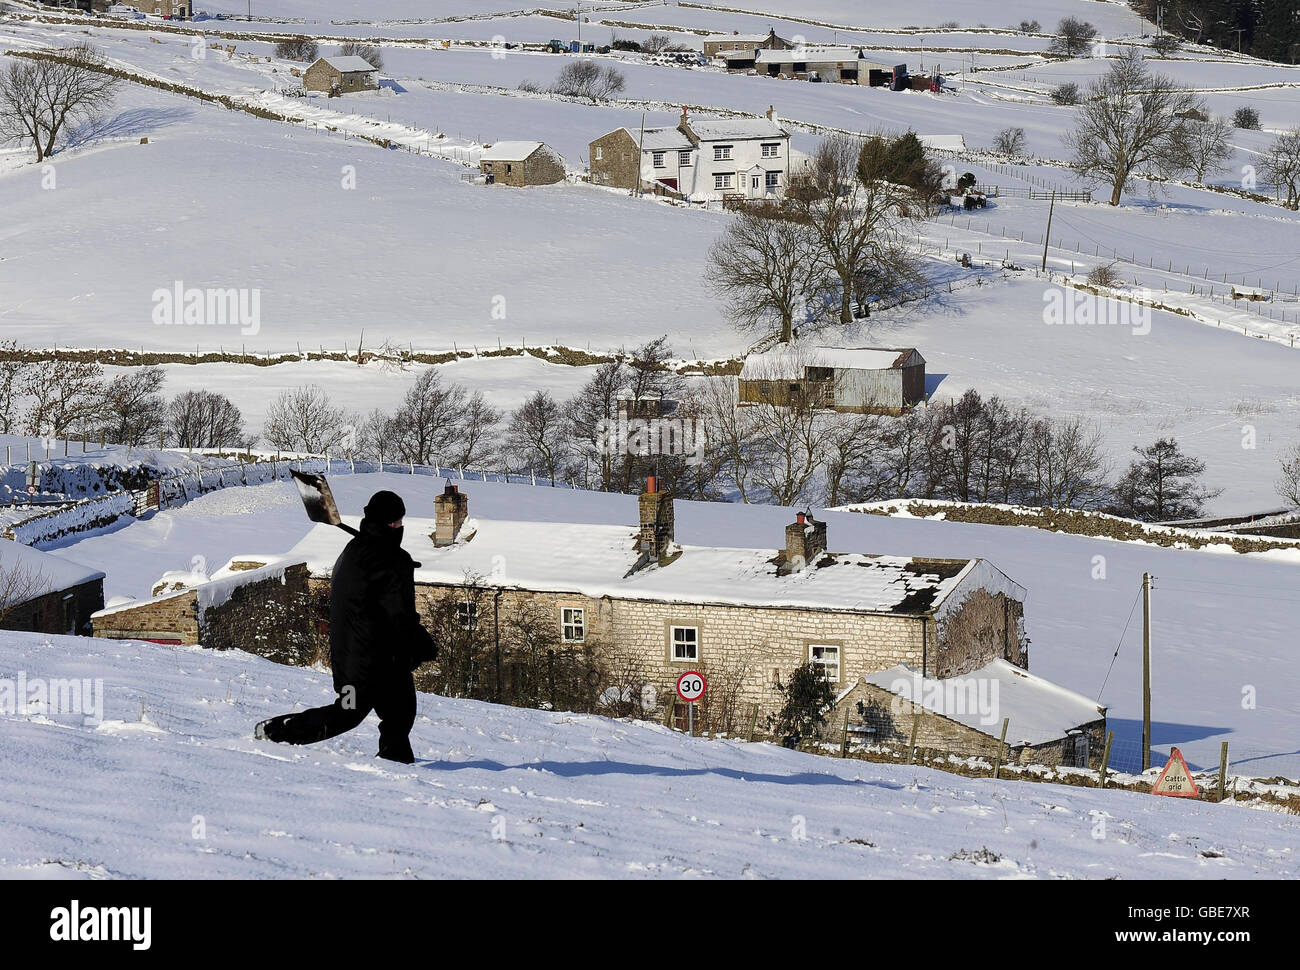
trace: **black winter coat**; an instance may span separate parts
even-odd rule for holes
[[[422,627],[415,603],[413,572],[417,565],[400,544],[401,531],[363,519],[360,534],[349,542],[333,567],[330,594],[330,631],[331,661],[336,689],[349,685],[359,688],[386,684],[436,656],[436,649],[428,632]]]

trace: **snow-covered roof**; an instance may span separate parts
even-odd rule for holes
[[[11,593],[16,594],[21,593],[23,597],[10,605],[16,605],[46,594],[104,578],[105,573],[80,564],[76,562],[38,550],[14,540],[0,539],[0,570],[8,577],[16,570],[31,578],[26,581],[16,581]]]
[[[737,119],[691,118],[686,121],[691,131],[702,141],[737,140],[779,138],[789,137],[789,133],[774,122],[766,118],[750,119]]]
[[[966,151],[966,145],[962,134],[945,134],[943,135],[917,135],[918,139],[925,148],[948,151]]]
[[[716,34],[708,35],[703,38],[703,42],[718,42],[727,41],[739,43],[751,42],[756,43],[767,42],[771,36],[770,32],[762,34]]]
[[[640,130],[629,132],[634,140],[640,139],[642,151],[689,150],[694,147],[685,134],[675,127],[646,128],[642,136]]]
[[[195,593],[198,611],[201,616],[206,610],[224,604],[237,588],[270,578],[284,579],[285,570],[304,561],[290,556],[238,556],[210,576],[186,571],[164,573],[163,580],[173,581],[182,588],[167,591],[146,599],[117,602],[93,614],[96,618],[137,608],[143,605]],[[249,569],[232,569],[233,562],[260,562],[264,565]]]
[[[360,56],[350,55],[346,56],[336,55],[320,58],[340,73],[374,72],[378,69]]]
[[[780,345],[774,349],[747,357],[742,367],[740,378],[750,380],[773,380],[803,378],[805,367],[822,367],[840,369],[873,370],[886,370],[902,367],[907,359],[915,352],[912,348],[844,348],[817,346]]]
[[[679,545],[680,555],[662,567],[654,563],[627,576],[637,561],[636,530],[633,526],[469,519],[462,527],[457,544],[436,548],[430,538],[435,521],[407,517],[403,546],[421,564],[414,575],[418,584],[459,585],[471,577],[476,585],[638,600],[911,615],[940,613],[978,587],[1023,597],[1025,591],[982,560],[944,560],[831,553],[799,572],[778,576],[775,550]],[[289,552],[289,559],[305,561],[314,575],[328,575],[349,537],[339,529],[320,524]]]
[[[480,159],[490,161],[505,161],[509,162],[524,161],[542,146],[542,142],[534,141],[500,141],[493,144],[481,154]]]
[[[863,676],[862,680],[919,704],[926,709],[994,737],[1000,736],[1002,719],[1009,718],[1006,741],[1011,745],[1038,745],[1065,737],[1069,731],[1102,718],[1106,709],[1089,698],[1037,676],[1002,659],[997,659],[965,675],[945,679],[922,677],[916,668],[900,665]]]

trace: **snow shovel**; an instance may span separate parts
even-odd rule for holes
[[[337,506],[327,481],[324,475],[291,470],[290,473],[294,479],[310,521],[336,526],[355,536],[361,535],[358,530],[342,522]]]

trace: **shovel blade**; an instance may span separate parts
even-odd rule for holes
[[[324,475],[303,472],[291,470],[292,474],[310,521],[337,526],[341,524],[339,512],[327,481]]]

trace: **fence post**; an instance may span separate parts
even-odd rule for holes
[[[1005,739],[1009,722],[1009,717],[1004,717],[1002,727],[993,774],[994,779],[1000,779],[1000,772],[1005,744]]]
[[[748,736],[748,741],[753,742],[756,731],[757,724],[759,713],[759,704],[755,701],[753,708]]]
[[[665,723],[670,729],[674,729],[675,717],[675,710],[677,702],[676,696],[670,697],[670,702],[666,710]]]
[[[1222,801],[1225,793],[1226,775],[1228,760],[1228,742],[1224,741],[1221,745],[1221,753],[1219,774],[1218,781],[1218,802]]]
[[[919,725],[921,714],[919,710],[914,713],[910,740],[909,743],[909,763],[915,764],[916,754],[916,744]]]
[[[1114,737],[1114,731],[1110,730],[1107,734],[1099,775],[1098,788],[1104,788],[1105,786],[1108,770],[1109,758]]]

